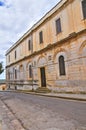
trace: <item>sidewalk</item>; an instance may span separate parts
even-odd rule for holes
[[[18,120],[13,114],[3,101],[0,99],[0,130],[25,130],[22,126],[20,122]]]
[[[15,90],[17,91],[13,90],[8,90],[8,93],[10,91],[15,92],[19,92],[33,95],[44,96],[56,98],[68,99],[73,100],[86,101],[86,94],[75,94],[61,93],[52,93],[54,92],[48,93],[41,93],[31,92],[27,92],[23,90],[24,91],[17,90],[19,91]]]
[[[86,101],[86,94],[70,94],[60,93],[56,94],[54,93],[50,93],[46,95],[49,96],[60,98],[69,99],[75,100]]]

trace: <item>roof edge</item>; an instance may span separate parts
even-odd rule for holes
[[[19,40],[15,43],[6,51],[6,55],[8,55],[10,52],[11,51],[18,45],[19,45],[21,41],[25,38],[39,26],[48,18],[54,13],[56,12],[54,11],[56,11],[61,7],[63,6],[61,5],[65,5],[63,4],[69,0],[61,0],[50,10],[40,19],[26,32],[25,32],[23,36],[21,36]]]

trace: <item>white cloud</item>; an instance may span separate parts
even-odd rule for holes
[[[35,0],[0,0],[0,2],[3,2],[3,6],[0,6],[0,61],[4,61],[4,65],[5,63],[5,54],[7,49],[8,51],[8,48],[12,46],[23,34],[34,24],[46,13],[56,4],[61,0],[52,0],[54,1],[46,0],[39,0],[41,1]]]

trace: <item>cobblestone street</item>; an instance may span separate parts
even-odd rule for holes
[[[0,99],[1,97],[0,104],[0,120],[2,120],[1,127],[2,125],[2,130],[86,130],[86,128],[85,124],[81,122],[81,124],[75,119],[70,117],[70,115],[66,116],[62,113],[62,114],[57,110],[58,111],[54,111],[54,109],[49,109],[48,104],[45,103],[45,98],[41,97],[37,97],[37,100],[35,95],[34,97],[33,95],[33,99],[30,95],[19,94],[13,93],[0,93]],[[67,111],[64,105],[64,114]],[[43,105],[40,104],[40,98],[41,98]],[[52,101],[51,98],[46,98],[47,101],[50,100]],[[86,109],[86,104],[84,103],[82,103],[85,107]],[[49,102],[49,106],[53,104]],[[55,101],[54,105],[57,103],[56,100]],[[81,116],[82,114],[82,109],[80,114]],[[60,105],[58,108],[60,109]],[[74,113],[77,113],[77,109],[76,112]],[[70,101],[69,104],[71,103]],[[52,106],[54,107],[56,106]],[[72,114],[74,114],[73,112]],[[54,102],[54,99],[53,100]],[[83,112],[84,114],[84,111]]]

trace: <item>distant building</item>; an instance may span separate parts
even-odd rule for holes
[[[86,0],[62,0],[52,9],[43,17],[29,30],[6,52],[6,76],[7,86],[14,89],[32,89],[32,86],[35,90],[38,87],[47,87],[50,89],[60,91],[73,91],[77,92],[82,91],[86,91]]]
[[[6,90],[7,89],[6,84],[6,80],[0,80],[0,90]]]

